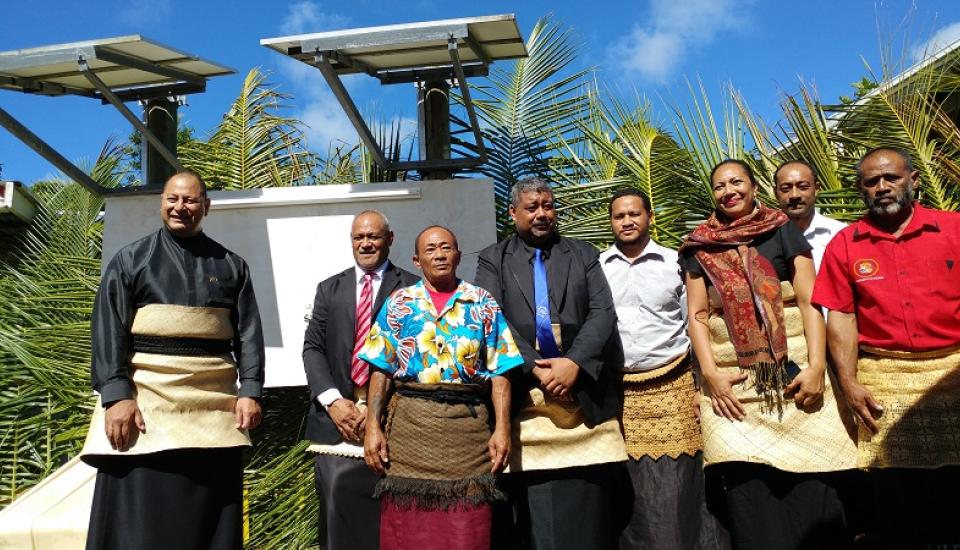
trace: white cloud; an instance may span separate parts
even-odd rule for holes
[[[121,3],[121,6],[117,14],[121,22],[130,25],[141,25],[145,23],[158,21],[165,18],[171,13],[172,9],[170,0],[129,0]]]
[[[281,73],[290,79],[295,95],[295,103],[298,107],[292,115],[306,124],[305,132],[308,146],[322,156],[326,155],[330,146],[335,147],[344,142],[352,144],[357,141],[357,134],[343,110],[317,69],[301,62],[288,58],[281,60],[279,67]],[[350,18],[340,14],[324,12],[317,3],[305,0],[290,5],[281,23],[280,32],[286,35],[313,33],[345,28],[349,26]],[[355,84],[355,79],[348,77],[343,82],[352,89]]]
[[[718,33],[743,26],[744,21],[737,11],[751,3],[751,0],[651,0],[647,24],[636,24],[628,34],[614,41],[608,52],[614,65],[627,72],[657,82],[664,82],[682,62],[685,54],[710,42]]]
[[[345,27],[349,22],[349,18],[340,14],[322,12],[317,3],[305,0],[290,5],[281,25],[281,31],[289,35],[320,32],[334,30]]]
[[[939,30],[927,41],[911,50],[911,57],[914,62],[918,62],[924,58],[936,53],[945,47],[960,39],[960,22],[956,22],[945,27]]]

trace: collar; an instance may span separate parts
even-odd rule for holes
[[[371,272],[374,280],[382,280],[384,273],[390,264],[389,259],[387,259],[375,269]],[[364,274],[368,272],[356,265],[354,267],[355,280],[357,285],[361,285]]]
[[[926,230],[939,232],[940,228],[936,219],[930,215],[930,211],[915,200],[913,206],[914,212],[910,221],[901,234],[899,238]],[[889,233],[874,225],[868,214],[859,220],[854,226],[853,239],[856,240],[870,237],[889,240],[896,240],[891,233]]]
[[[451,299],[447,303],[455,305],[437,313],[436,317],[439,319],[447,311],[453,308],[459,302],[480,302],[480,297],[477,288],[462,279],[458,279],[458,284]],[[426,288],[422,279],[409,288],[408,286],[410,296],[415,299],[425,303],[419,307],[423,310],[432,310],[434,306],[428,290]]]
[[[539,248],[542,252],[542,256],[544,260],[549,259],[555,246],[560,242],[560,236],[556,232],[548,241],[541,246],[538,247],[530,245],[523,240],[519,235],[516,235],[517,245],[516,251],[521,252],[532,261],[536,249]]]
[[[608,263],[614,259],[618,259],[631,264],[635,264],[645,259],[658,259],[662,261],[666,260],[663,247],[651,239],[650,239],[639,256],[635,260],[631,261],[626,257],[616,244],[612,245],[606,250],[600,254],[600,260],[602,264]]]

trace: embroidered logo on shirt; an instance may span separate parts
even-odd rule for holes
[[[872,280],[882,278],[878,276],[879,270],[879,265],[877,261],[873,259],[859,259],[853,263],[853,273],[857,281]]]
[[[208,281],[215,284],[219,282],[219,279],[215,276],[212,275],[208,277]]]

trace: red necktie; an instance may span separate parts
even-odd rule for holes
[[[363,283],[356,311],[355,342],[351,370],[351,378],[357,386],[365,385],[369,377],[368,364],[357,356],[362,348],[368,332],[371,326],[372,314],[372,287],[373,273],[365,273],[363,277]]]

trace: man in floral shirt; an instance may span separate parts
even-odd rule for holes
[[[416,238],[414,262],[424,275],[420,283],[395,291],[378,316],[359,355],[375,367],[371,376],[364,448],[367,465],[386,477],[379,482],[375,495],[381,497],[381,546],[383,550],[411,548],[474,548],[490,546],[491,502],[503,498],[494,475],[505,467],[510,450],[510,388],[505,372],[522,364],[522,359],[498,305],[487,291],[456,278],[460,255],[455,235],[443,226],[430,226]],[[381,421],[391,380],[396,386],[383,429]],[[492,401],[493,422],[486,405]]]

